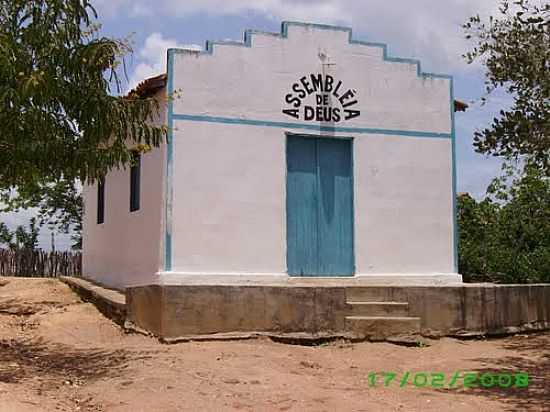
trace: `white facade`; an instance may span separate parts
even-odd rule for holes
[[[204,53],[173,49],[168,51],[167,94],[181,90],[181,96],[168,103],[166,122],[171,129],[170,144],[143,156],[141,187],[142,209],[129,213],[129,171],[119,171],[106,176],[105,223],[96,225],[97,187],[85,189],[84,272],[88,277],[116,287],[161,282],[173,282],[202,275],[260,278],[263,276],[288,277],[287,186],[288,171],[286,149],[288,134],[353,139],[353,275],[379,279],[441,276],[457,281],[454,211],[454,140],[452,78],[422,73],[417,61],[387,57],[385,46],[352,41],[350,29],[297,23],[283,23],[282,34],[247,32],[244,43],[210,43]]]

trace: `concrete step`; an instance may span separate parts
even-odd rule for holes
[[[381,302],[364,302],[348,301],[347,304],[349,308],[349,315],[356,316],[390,316],[399,317],[408,316],[408,302],[395,302],[391,301]]]
[[[390,301],[395,301],[408,302],[408,297],[406,292],[406,288],[387,286],[379,286],[357,287],[346,287],[346,300],[356,302],[366,302],[373,301],[377,302]]]
[[[345,316],[345,327],[346,331],[351,333],[358,338],[367,338],[375,340],[381,340],[391,336],[420,333],[421,319],[417,317],[381,316]]]
[[[81,297],[82,300],[90,302],[96,306],[99,311],[119,325],[123,325],[126,318],[126,298],[124,293],[113,289],[108,289],[82,278],[72,277],[60,277],[59,279],[66,284]]]

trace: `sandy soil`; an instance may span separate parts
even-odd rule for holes
[[[0,289],[0,411],[205,411],[237,410],[260,411],[550,411],[550,334],[522,335],[501,339],[466,341],[447,339],[428,342],[428,346],[406,347],[385,343],[357,343],[337,342],[312,347],[289,345],[263,340],[187,343],[164,345],[152,338],[126,333],[99,313],[91,304],[84,303],[65,285],[55,280],[11,278]],[[418,388],[410,383],[401,389],[399,381],[392,381],[387,388],[381,381],[373,387],[369,385],[369,372],[397,372],[399,380],[406,371],[444,372],[448,380],[455,371],[529,372],[530,380],[529,388],[467,388]]]

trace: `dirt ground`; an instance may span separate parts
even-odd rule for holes
[[[550,334],[521,335],[499,339],[466,341],[443,339],[415,347],[406,347],[385,343],[357,343],[337,342],[316,346],[296,346],[264,340],[184,343],[165,345],[152,338],[126,333],[99,313],[91,304],[82,302],[67,286],[56,280],[0,278],[0,411],[213,411],[231,410],[262,411],[550,411]],[[448,382],[455,371],[528,372],[530,381],[528,388],[464,388],[460,383],[454,388],[417,388],[411,382],[400,388],[400,379],[407,372],[443,372]],[[373,387],[368,377],[371,372],[396,372],[398,380],[390,382],[387,388],[380,379]]]

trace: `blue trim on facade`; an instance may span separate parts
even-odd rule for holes
[[[453,79],[450,75],[425,72],[421,71],[421,63],[418,59],[405,58],[389,56],[387,44],[383,43],[362,41],[353,39],[352,29],[348,27],[331,25],[290,21],[285,21],[281,23],[281,29],[280,33],[268,32],[257,30],[251,30],[249,29],[244,31],[243,41],[214,41],[206,40],[205,49],[201,51],[193,51],[185,49],[169,49],[174,52],[179,53],[188,53],[207,54],[212,55],[216,45],[227,45],[250,48],[252,45],[252,37],[255,35],[265,35],[283,38],[288,38],[288,28],[292,26],[307,27],[315,29],[348,32],[348,43],[365,46],[382,48],[383,54],[383,60],[397,63],[412,64],[417,66],[417,76],[424,78],[430,78]]]
[[[455,273],[459,273],[458,260],[458,252],[459,234],[457,210],[457,181],[456,158],[456,134],[455,119],[454,96],[454,80],[451,76],[450,83],[450,94],[451,136],[452,158],[452,196],[453,224],[453,264]]]
[[[356,187],[355,182],[355,139],[351,137],[350,151],[351,149],[351,174],[352,196],[351,208],[352,210],[352,229],[351,227],[352,235],[352,248],[353,270],[353,275],[355,275],[357,267],[356,260],[356,236],[355,238],[356,232],[355,205],[356,194],[355,191]]]
[[[409,137],[451,139],[452,135],[448,133],[429,132],[385,129],[352,127],[330,126],[324,126],[317,124],[297,123],[259,120],[237,118],[210,116],[200,115],[172,114],[172,120],[178,120],[213,123],[231,124],[257,126],[308,130],[345,133],[376,134],[385,135],[395,135]]]
[[[174,135],[173,131],[174,123],[173,109],[174,89],[174,50],[170,48],[167,52],[167,95],[168,99],[167,116],[168,135],[166,161],[166,177],[165,210],[165,230],[164,253],[164,271],[172,271],[172,214],[173,186],[172,182],[173,174],[173,139]]]

